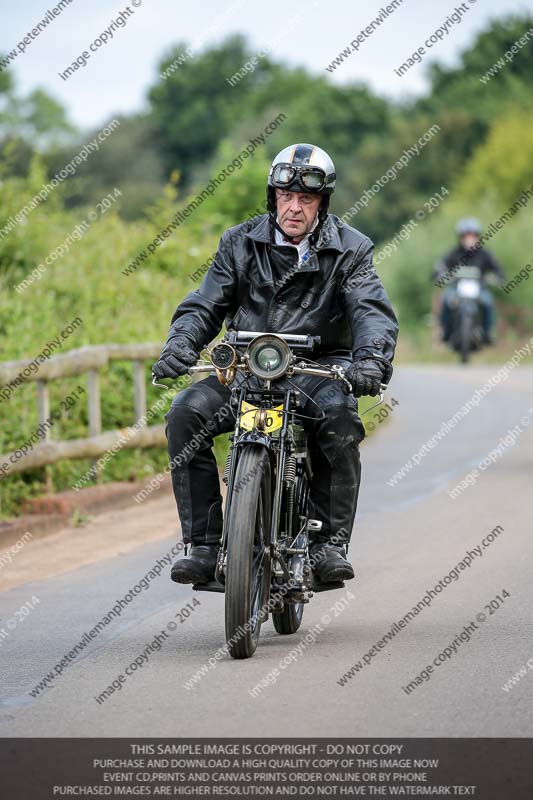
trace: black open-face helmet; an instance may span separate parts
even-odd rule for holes
[[[277,227],[276,216],[276,200],[275,189],[279,188],[288,191],[323,195],[323,199],[318,212],[318,223],[315,233],[317,235],[327,215],[330,195],[334,192],[336,181],[336,176],[334,163],[326,151],[312,144],[300,143],[288,146],[278,153],[273,161],[269,172],[267,184],[267,208],[272,223]]]

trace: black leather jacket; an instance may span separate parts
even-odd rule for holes
[[[446,276],[453,276],[454,272],[462,266],[477,266],[480,270],[482,279],[484,282],[488,275],[494,274],[502,284],[505,280],[505,275],[501,266],[492,253],[483,247],[480,247],[468,250],[460,245],[450,251],[439,261],[435,264],[433,273],[436,280]]]
[[[227,230],[222,236],[216,256],[201,285],[181,302],[174,313],[168,339],[185,333],[199,351],[218,335],[225,320],[227,330],[239,330],[316,335],[321,337],[319,355],[347,353],[356,358],[375,356],[385,364],[385,380],[389,380],[398,332],[398,323],[387,294],[372,264],[373,244],[371,240],[333,215],[328,214],[317,243],[311,246],[308,260],[298,268],[298,255],[294,245],[274,245],[269,221],[266,213]]]

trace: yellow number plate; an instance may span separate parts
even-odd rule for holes
[[[242,429],[251,431],[257,428],[261,421],[261,416],[265,424],[258,428],[269,434],[282,426],[283,415],[282,414],[283,406],[280,405],[272,409],[260,409],[253,405],[243,401],[241,408],[240,426]]]

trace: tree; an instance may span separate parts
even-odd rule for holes
[[[532,105],[530,88],[533,77],[533,60],[530,53],[531,45],[528,41],[506,60],[505,55],[533,26],[533,15],[525,14],[508,16],[491,22],[488,28],[479,34],[472,45],[463,52],[456,67],[445,67],[435,63],[429,67],[430,93],[417,104],[421,110],[437,112],[444,108],[469,110],[473,117],[484,121],[487,125],[506,108],[525,103]],[[503,58],[501,66],[491,77],[487,72]]]
[[[42,89],[36,89],[26,96],[19,96],[11,73],[2,70],[0,74],[0,152],[2,156],[2,175],[26,175],[33,152],[44,150],[61,141],[74,132],[73,126],[69,123],[65,109],[62,105]]]
[[[135,115],[128,117],[117,117],[120,123],[81,166],[77,167],[75,176],[66,180],[64,190],[68,207],[97,203],[108,192],[118,186],[121,190],[120,209],[123,217],[131,219],[142,216],[147,206],[154,202],[164,187],[164,169],[156,144],[156,131],[149,115]],[[52,175],[65,166],[80,150],[84,143],[89,142],[96,136],[97,130],[79,137],[67,147],[57,148],[46,155],[47,172]]]
[[[151,112],[167,172],[178,168],[187,180],[194,165],[200,164],[214,155],[219,143],[228,133],[234,124],[243,118],[246,112],[243,101],[251,91],[265,68],[265,62],[261,61],[256,72],[233,86],[227,80],[239,71],[253,56],[241,36],[232,36],[221,44],[187,60],[166,78],[161,77],[149,93]],[[183,53],[187,46],[178,45],[161,63],[159,69],[163,74]]]
[[[169,74],[169,68],[183,55],[184,46],[177,47],[160,65],[161,74],[168,73],[150,91],[153,118],[162,146],[168,170],[179,168],[187,182],[196,167],[202,167],[215,153],[220,141],[228,135],[237,141],[243,142],[262,133],[264,126],[281,111],[288,117],[278,131],[267,139],[267,152],[271,155],[291,141],[309,141],[318,143],[338,158],[353,153],[367,134],[387,128],[388,104],[365,87],[357,85],[333,86],[325,78],[312,76],[304,68],[287,66],[250,52],[241,36],[228,38],[223,44],[186,61]],[[244,76],[231,85],[227,80],[238,74]],[[251,66],[246,72],[243,64]]]
[[[466,168],[464,175],[457,188],[460,195],[468,201],[475,203],[488,196],[494,202],[495,206],[503,210],[513,204],[521,192],[533,185],[533,111],[517,109],[511,114],[505,114],[495,121],[485,142],[475,153]]]

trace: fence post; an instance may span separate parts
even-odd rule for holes
[[[141,360],[133,360],[134,403],[135,421],[136,422],[146,414],[146,386],[144,374],[144,362]]]
[[[50,403],[48,385],[47,381],[43,380],[37,380],[37,394],[38,416],[39,425],[44,424],[49,420],[50,414]],[[46,493],[53,493],[53,478],[51,465],[45,466],[45,477]],[[50,434],[50,427],[47,425],[44,433],[43,440],[48,441],[52,438]]]
[[[89,369],[87,374],[88,376],[88,408],[89,436],[93,437],[98,435],[102,432],[101,415],[100,388],[99,374],[97,369]],[[97,468],[95,472],[96,481],[100,483],[101,479],[100,471]],[[93,465],[96,469],[97,460],[93,459]]]

